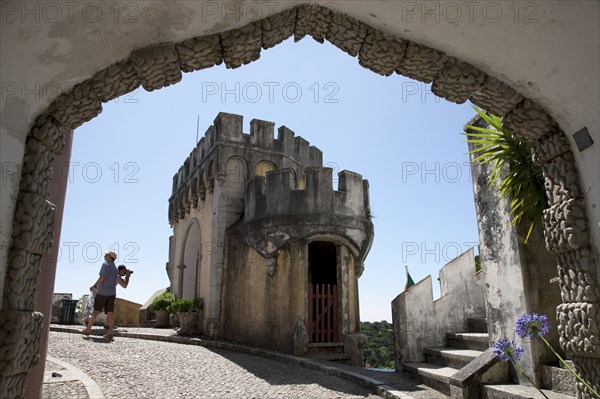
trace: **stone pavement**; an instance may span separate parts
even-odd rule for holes
[[[228,342],[179,337],[171,329],[147,329],[143,328],[121,329],[114,341],[110,342],[94,335],[88,338],[76,333],[78,327],[51,326],[43,399],[66,398],[220,398],[266,398],[363,398],[374,399],[380,397],[410,399],[444,399],[448,397],[417,383],[407,374],[376,371],[324,362],[288,355]],[[50,377],[53,371],[60,373],[63,377]]]

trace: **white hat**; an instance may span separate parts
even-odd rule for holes
[[[104,253],[104,255],[108,255],[114,259],[112,260],[116,260],[117,258],[117,254],[113,251],[108,251]]]

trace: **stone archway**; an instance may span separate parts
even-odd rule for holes
[[[544,212],[544,231],[547,249],[556,255],[563,303],[557,308],[561,346],[573,359],[578,370],[596,389],[600,389],[600,343],[598,333],[600,329],[600,290],[598,285],[596,261],[591,249],[588,219],[579,178],[567,138],[556,121],[540,106],[519,94],[508,85],[469,64],[434,49],[381,32],[356,19],[317,5],[299,5],[283,12],[230,31],[192,38],[176,43],[163,43],[136,50],[126,59],[109,66],[60,96],[37,118],[28,135],[13,223],[0,323],[3,332],[0,348],[5,355],[0,374],[0,394],[4,397],[23,397],[25,393],[25,376],[38,359],[42,315],[33,311],[33,298],[37,289],[40,258],[51,248],[54,205],[47,201],[52,161],[62,150],[64,143],[62,128],[74,129],[98,115],[102,108],[101,104],[136,89],[140,85],[149,92],[179,82],[183,72],[192,72],[224,63],[229,68],[236,68],[258,59],[261,49],[269,49],[293,35],[297,41],[308,35],[322,43],[325,39],[353,57],[358,56],[360,65],[386,77],[395,72],[425,83],[433,82],[432,91],[437,95],[455,103],[470,101],[482,108],[504,117],[505,126],[516,135],[534,145],[534,158],[543,168],[550,208]],[[591,397],[579,385],[580,397]]]

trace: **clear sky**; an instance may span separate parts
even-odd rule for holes
[[[155,291],[170,285],[164,268],[168,259],[168,237],[172,234],[167,215],[173,176],[195,145],[197,119],[199,115],[200,138],[220,111],[244,115],[244,132],[248,133],[250,120],[255,118],[275,122],[276,129],[283,124],[323,151],[324,164],[333,168],[335,173],[345,169],[359,173],[369,181],[375,236],[362,276],[359,280],[361,321],[392,320],[390,303],[403,289],[406,281],[404,265],[408,265],[415,283],[431,273],[435,283],[441,266],[478,242],[476,220],[466,146],[461,131],[474,112],[469,104],[457,105],[435,97],[427,85],[397,75],[382,77],[360,66],[357,61],[328,43],[320,44],[308,37],[297,43],[291,39],[270,50],[264,51],[258,61],[231,71],[223,65],[184,75],[181,83],[149,93],[141,89],[105,104],[101,114],[75,131],[55,290],[81,297],[95,281],[102,262],[102,252],[111,249],[119,254],[118,264],[123,263],[135,271],[130,286],[125,290],[118,288],[118,296],[143,304]],[[439,297],[439,286],[434,283],[434,295]]]

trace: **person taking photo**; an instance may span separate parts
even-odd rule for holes
[[[94,311],[87,321],[87,326],[80,332],[85,335],[89,335],[98,315],[104,310],[107,316],[108,331],[103,337],[107,339],[112,340],[114,336],[114,315],[117,284],[122,286],[123,288],[127,288],[132,272],[122,265],[117,268],[114,262],[117,258],[117,254],[113,251],[109,251],[104,254],[104,262],[101,267],[97,281],[90,287],[90,291],[96,292],[94,303]]]

